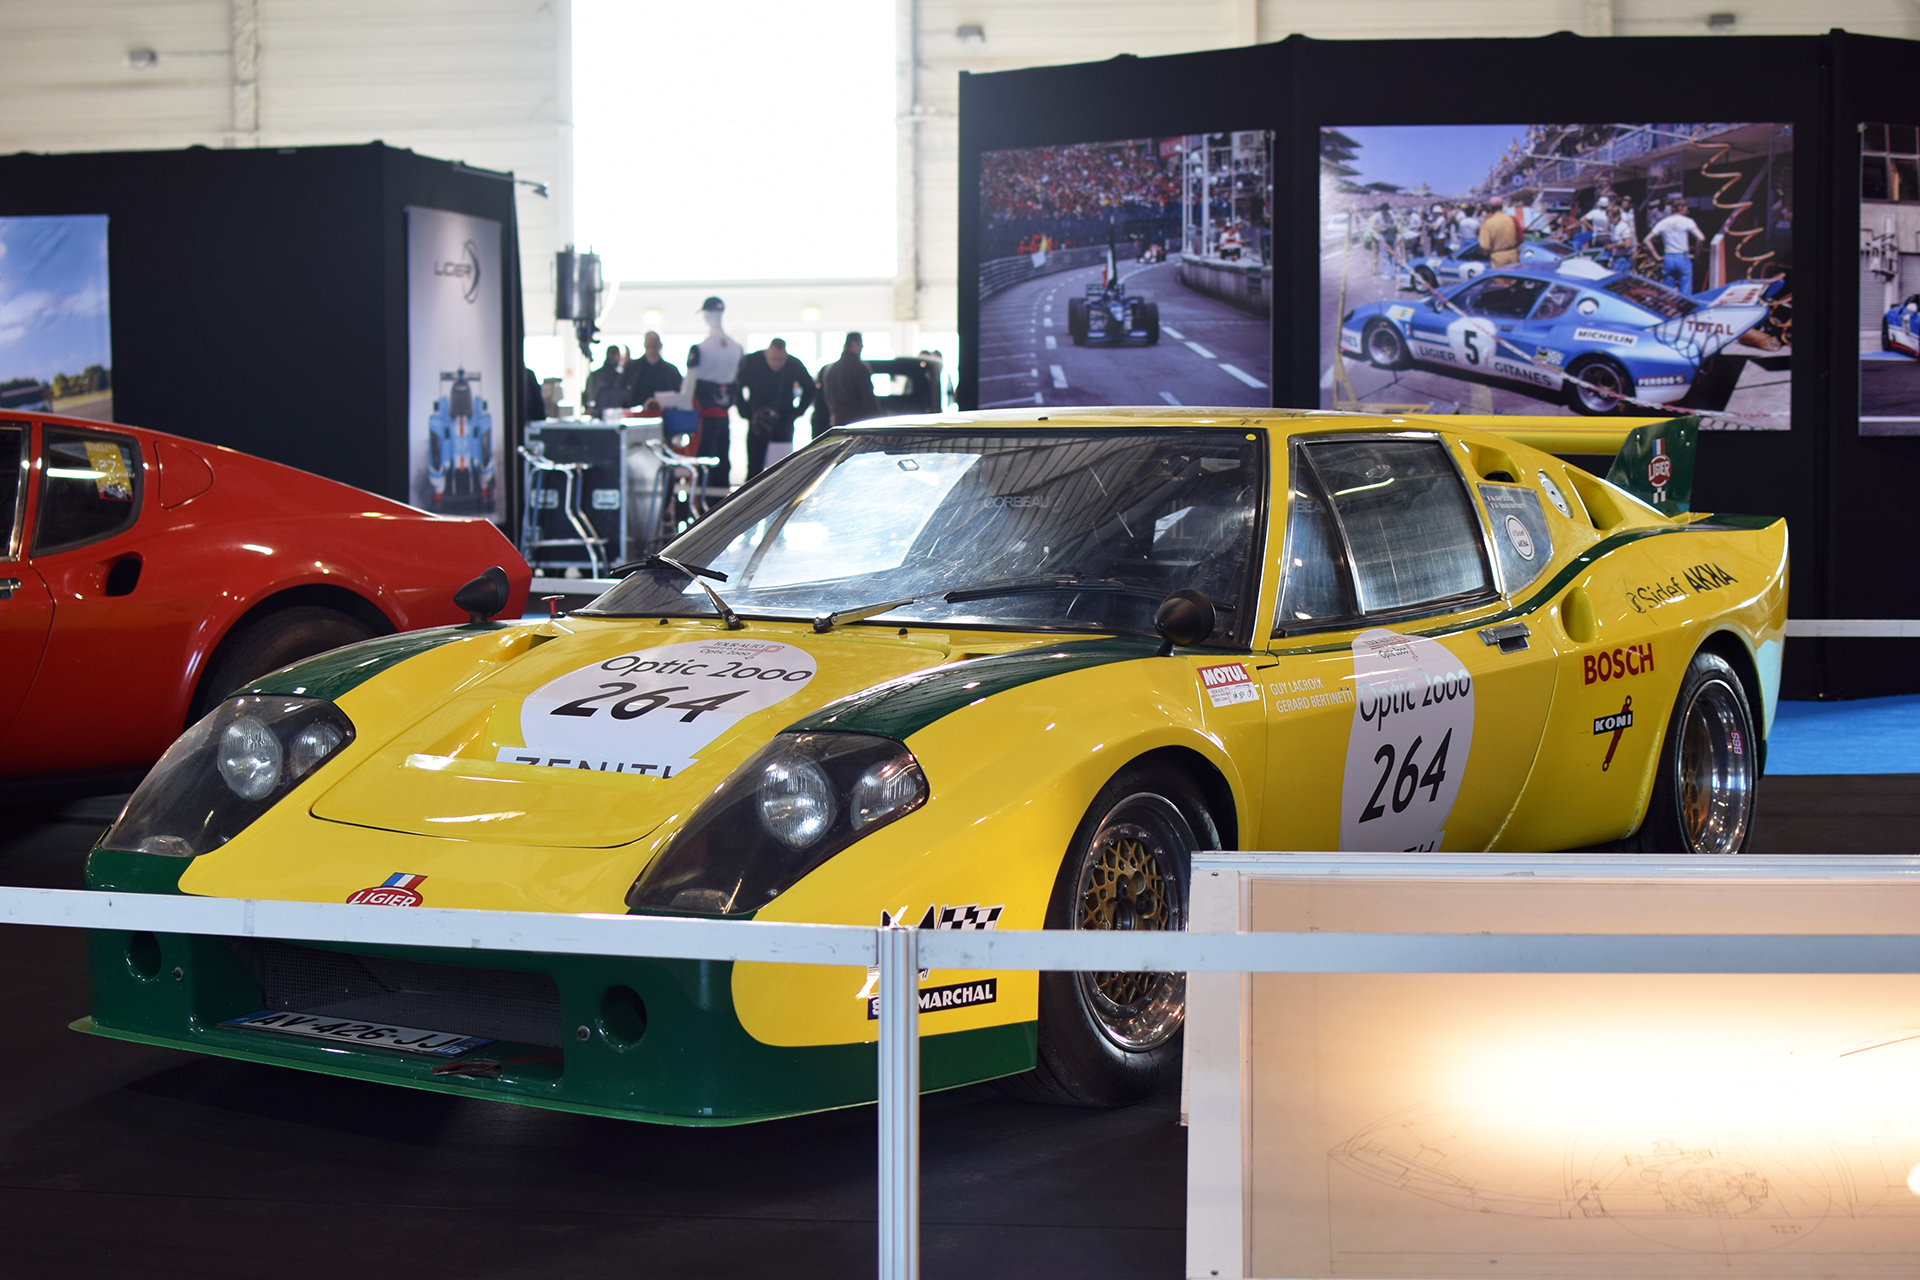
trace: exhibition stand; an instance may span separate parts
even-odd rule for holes
[[[1425,988],[1400,975],[1425,975],[1453,985],[1519,983],[1526,989],[1490,1013],[1524,1028],[1570,980],[1548,975],[1596,975],[1586,985],[1618,992],[1659,975],[1761,975],[1705,979],[1723,1011],[1731,984],[1757,982],[1794,1010],[1767,1025],[1815,1038],[1827,1031],[1812,977],[1793,984],[1780,975],[1892,975],[1844,1010],[1851,1017],[1883,1003],[1890,1018],[1920,973],[1920,940],[1904,929],[1920,859],[1751,858],[1710,863],[1592,857],[1446,856],[1438,863],[1377,855],[1211,853],[1195,858],[1195,932],[949,931],[625,916],[482,911],[0,888],[0,923],[364,944],[878,967],[878,1274],[889,1280],[919,1275],[919,1074],[917,969],[1180,970],[1193,974],[1189,1036],[1189,1276],[1328,1275],[1301,1225],[1327,1210],[1288,1167],[1264,1164],[1273,1134],[1304,1148],[1280,1152],[1314,1175],[1325,1157],[1313,1130],[1291,1139],[1296,1110],[1320,1105],[1292,1059],[1320,1052],[1313,1019],[1339,1015],[1382,1047],[1342,1088],[1372,1107],[1379,1078],[1400,1083],[1411,1059],[1377,1008],[1323,1001],[1319,1015],[1294,1014],[1301,984],[1348,982],[1417,1004]],[[1694,1146],[1653,1152],[1678,1168],[1683,1225],[1720,1222],[1712,1196],[1764,1203],[1763,1173],[1725,1167],[1731,1157]],[[1428,1002],[1428,1022],[1472,1040],[1489,1013],[1479,989],[1451,1024],[1447,1007]],[[1427,933],[1432,893],[1452,895],[1451,933]],[[1888,1251],[1867,1243],[1856,1257],[1822,1273],[1863,1274]],[[1724,1248],[1715,1274],[1774,1275],[1746,1264],[1751,1255]],[[1423,1275],[1376,1255],[1373,1272],[1340,1263],[1340,1274]],[[1411,1194],[1394,1205],[1416,1228],[1433,1201]],[[1711,1063],[1712,1076],[1678,1080],[1685,1097],[1728,1078]],[[1700,1008],[1700,996],[1683,992],[1668,1004],[1675,1017]],[[1628,1048],[1657,1063],[1666,1046],[1642,1040]],[[1796,1219],[1770,1212],[1753,1214],[1760,1231]],[[1897,1247],[1904,1213],[1876,1238]],[[1581,1080],[1580,1106],[1597,1105],[1592,1081]],[[1523,1228],[1545,1218],[1522,1207],[1513,1214]],[[1602,1215],[1591,1212],[1557,1218],[1578,1227]],[[1723,932],[1691,933],[1701,919],[1714,919]],[[1277,1258],[1287,1270],[1252,1270]],[[1735,1039],[1721,1054],[1752,1050]],[[1398,1216],[1369,1225],[1401,1229]]]

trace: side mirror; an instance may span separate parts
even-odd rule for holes
[[[1157,608],[1153,626],[1163,639],[1156,656],[1170,656],[1175,646],[1193,646],[1211,635],[1216,625],[1216,611],[1208,597],[1196,589],[1180,589],[1167,596]]]
[[[453,604],[469,613],[469,625],[481,626],[507,606],[510,591],[510,586],[504,569],[495,565],[465,584],[454,593]]]

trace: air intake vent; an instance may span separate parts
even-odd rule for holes
[[[450,966],[311,948],[281,942],[235,940],[231,945],[261,986],[267,1007],[388,1023],[542,1046],[560,1045],[560,999],[555,981],[546,975],[504,970]]]

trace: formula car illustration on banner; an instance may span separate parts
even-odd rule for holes
[[[486,623],[507,592],[469,583],[461,598],[481,621],[353,645],[257,679],[214,708],[168,751],[88,860],[94,889],[410,907],[616,913],[941,929],[1183,929],[1192,849],[1553,850],[1621,841],[1637,849],[1730,854],[1746,848],[1777,695],[1786,611],[1786,522],[1688,511],[1694,420],[1428,417],[1263,410],[1033,409],[888,419],[835,430],[771,468],[584,609],[552,620]],[[671,1123],[725,1124],[872,1101],[875,1085],[874,976],[863,968],[596,957],[102,932],[92,935],[92,1033],[508,1102]],[[929,971],[919,984],[925,1088],[1001,1078],[1028,1099],[1113,1106],[1142,1098],[1179,1070],[1185,977],[1167,974]],[[1535,447],[1590,454],[1619,449],[1616,485]]]
[[[1689,296],[1630,273],[1610,271],[1585,258],[1567,258],[1553,265],[1503,267],[1439,291],[1426,301],[1368,303],[1340,318],[1339,350],[1387,370],[1415,367],[1499,383],[1592,415],[1629,412],[1629,400],[1658,405],[1681,401],[1713,372],[1715,354],[1768,318],[1768,302],[1779,282],[1740,282]]]

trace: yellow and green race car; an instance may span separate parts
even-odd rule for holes
[[[253,898],[975,929],[1181,929],[1191,850],[1565,850],[1598,845],[1728,855],[1746,846],[1777,693],[1787,598],[1787,530],[1781,519],[1686,512],[1696,423],[1392,417],[1275,411],[1100,409],[891,419],[834,431],[758,478],[583,610],[551,621],[487,623],[505,599],[470,583],[470,625],[372,640],[293,665],[245,687],[186,733],[153,770],[87,864],[92,888]],[[587,1113],[689,1124],[733,1123],[872,1100],[876,976],[858,968],[447,951],[99,932],[92,940],[93,1033],[221,1055]],[[1177,1067],[1185,979],[1176,974],[929,972],[921,980],[924,1087],[997,1079],[1030,1098],[1110,1106],[1141,1097]],[[1610,483],[1555,457],[1619,449]]]

